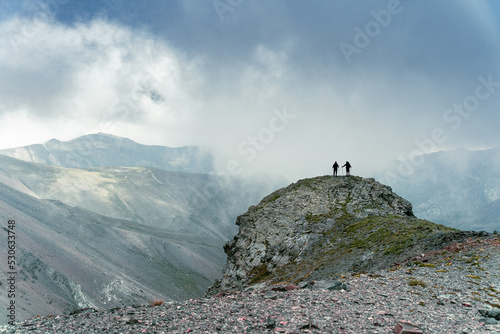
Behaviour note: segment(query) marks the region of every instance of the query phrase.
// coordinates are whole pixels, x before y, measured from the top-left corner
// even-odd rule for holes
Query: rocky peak
[[[348,214],[358,218],[364,218],[371,215],[393,215],[403,217],[413,217],[412,204],[394,193],[390,187],[377,182],[372,178],[363,178],[355,176],[339,177],[325,176],[300,180],[296,183],[292,184],[285,188],[280,189],[267,196],[256,206],[250,207],[247,214],[269,212],[279,217],[281,212],[275,209],[286,211],[286,214],[296,217],[312,215],[332,214],[335,218]],[[238,218],[237,225],[241,224],[246,214]],[[286,217],[280,217],[287,221]]]
[[[247,212],[237,218],[236,224],[239,228],[239,233],[223,247],[227,256],[227,264],[223,271],[223,278],[212,286],[206,294],[210,295],[223,291],[240,290],[257,283],[297,282],[308,279],[330,277],[343,272],[372,269],[387,266],[408,256],[412,252],[421,251],[421,241],[454,231],[449,228],[418,219],[413,215],[411,203],[392,192],[391,188],[378,182],[371,178],[323,176],[302,180],[276,191],[262,199],[258,205],[250,207]]]

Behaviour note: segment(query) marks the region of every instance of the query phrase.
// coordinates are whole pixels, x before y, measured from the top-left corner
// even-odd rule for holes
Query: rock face
[[[440,244],[443,237],[457,230],[418,219],[413,215],[411,203],[392,192],[391,188],[377,182],[372,178],[323,176],[299,181],[268,195],[258,205],[250,207],[248,211],[237,218],[239,233],[223,247],[228,257],[221,280],[214,283],[208,291],[207,296],[226,291],[240,290],[257,283],[295,283],[306,280],[330,277],[348,272],[383,268]]]

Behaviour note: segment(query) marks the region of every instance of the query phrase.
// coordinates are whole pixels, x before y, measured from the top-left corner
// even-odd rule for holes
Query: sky
[[[500,4],[493,0],[350,0],[307,1],[291,0],[142,0],[3,0],[0,5],[0,149],[45,142],[51,139],[68,140],[87,134],[101,132],[129,138],[140,143],[176,147],[190,145],[207,146],[217,154],[219,171],[233,176],[265,172],[284,176],[290,180],[328,174],[335,159],[342,165],[349,159],[355,175],[369,176],[382,168],[387,161],[415,158],[424,153],[461,148],[472,150],[499,146],[500,94]]]

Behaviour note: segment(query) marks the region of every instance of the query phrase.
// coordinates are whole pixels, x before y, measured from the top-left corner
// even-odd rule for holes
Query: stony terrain
[[[257,286],[244,292],[163,304],[158,306],[145,305],[101,311],[92,309],[82,310],[73,315],[63,315],[33,318],[4,331],[8,333],[232,333],[400,333],[402,328],[417,333],[500,333],[500,256],[500,240],[498,236],[485,239],[470,239],[462,243],[452,243],[440,251],[423,254],[389,270],[382,270],[370,273],[347,273],[334,281],[312,281],[299,287],[290,285]]]

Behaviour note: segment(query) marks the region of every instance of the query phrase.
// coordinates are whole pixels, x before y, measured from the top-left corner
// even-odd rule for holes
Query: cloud
[[[349,160],[360,174],[369,175],[379,160],[406,157],[418,148],[417,142],[428,139],[435,128],[444,128],[448,139],[435,149],[465,146],[490,146],[498,140],[497,131],[500,90],[496,91],[454,130],[443,118],[445,111],[474,94],[480,75],[500,82],[498,20],[487,1],[479,1],[472,11],[467,1],[420,2],[387,0],[370,2],[321,1],[314,4],[302,2],[233,1],[222,19],[211,1],[195,6],[189,2],[127,2],[69,1],[51,9],[45,17],[40,15],[40,3],[35,2],[0,22],[0,31],[4,47],[0,51],[0,77],[0,100],[0,117],[19,132],[31,135],[34,143],[52,138],[67,139],[90,132],[101,131],[128,137],[143,143],[173,146],[188,145],[209,145],[221,153],[220,168],[225,169],[235,161],[243,171],[264,170],[286,175],[291,179],[330,172],[331,160]],[[340,46],[343,42],[358,48],[348,61]],[[391,3],[399,6],[384,22],[379,20],[391,9]],[[286,112],[290,117],[285,124],[276,114]],[[1,136],[2,143],[12,142]]]
[[[198,84],[194,66],[165,43],[143,31],[133,31],[120,25],[98,20],[69,27],[55,23],[40,23],[27,35],[15,35],[25,27],[34,23],[23,19],[15,18],[1,25],[6,44],[11,46],[0,50],[0,76],[10,79],[0,81],[0,114],[4,116],[21,113],[41,123],[49,123],[61,120],[75,120],[82,123],[79,133],[111,124],[134,124],[146,127],[151,124],[162,123],[166,130],[182,125],[183,120],[189,113],[189,99],[185,95]]]

